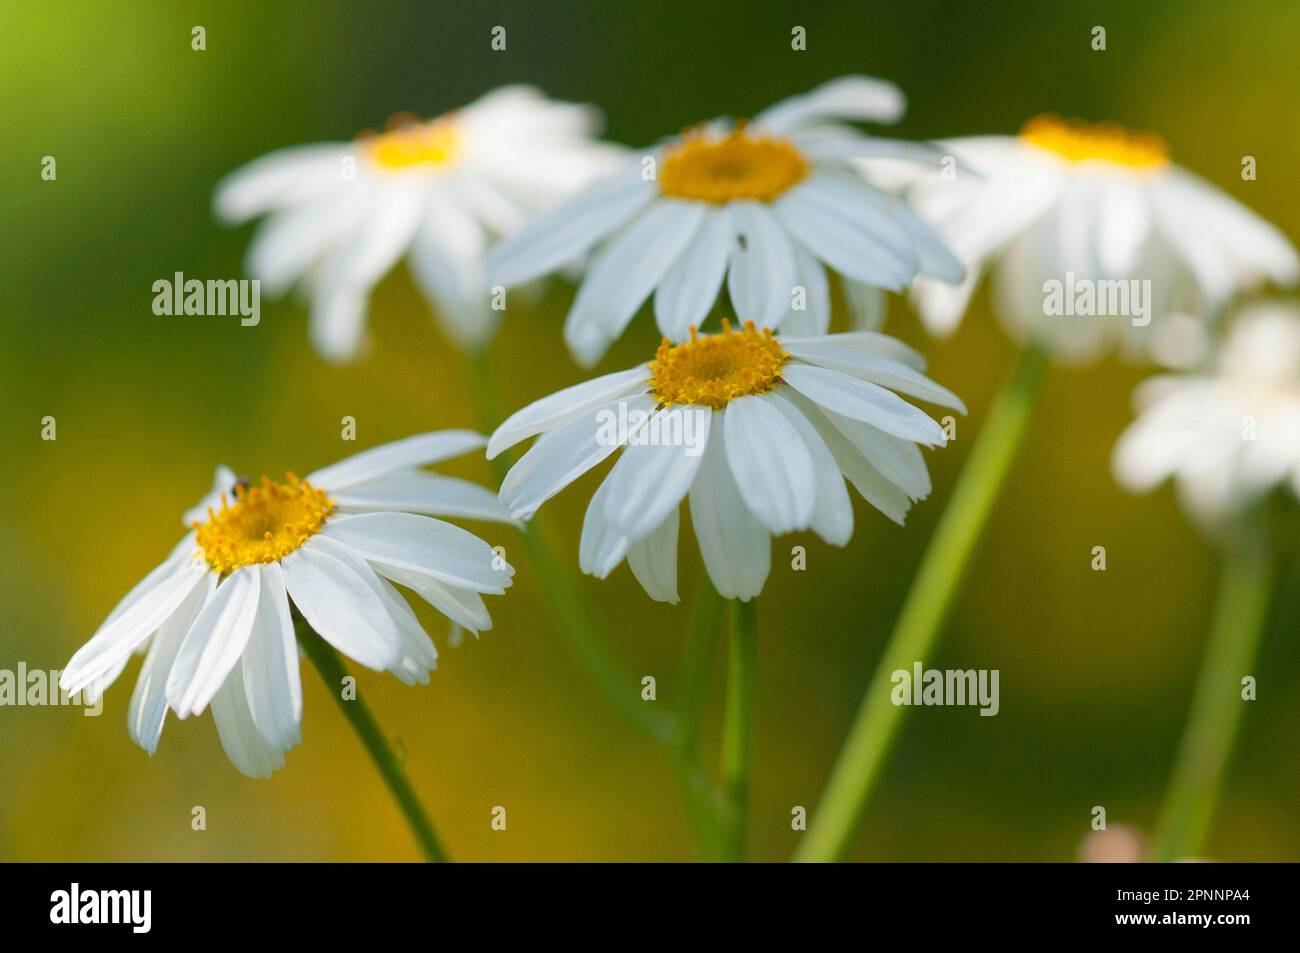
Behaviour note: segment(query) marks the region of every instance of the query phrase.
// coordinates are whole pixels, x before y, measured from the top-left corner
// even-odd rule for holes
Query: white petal
[[[608,338],[617,337],[695,236],[703,222],[706,210],[704,204],[673,199],[662,199],[657,201],[597,255],[576,296],[571,314],[592,316]]]
[[[614,339],[602,326],[599,314],[571,307],[563,323],[562,336],[576,363],[583,369],[590,369],[603,357]]]
[[[1186,212],[1189,223],[1194,222],[1198,230],[1207,232],[1236,266],[1243,284],[1250,286],[1262,274],[1282,286],[1293,286],[1300,277],[1300,260],[1293,245],[1280,230],[1225,193],[1186,170],[1174,167],[1153,186],[1152,191],[1167,194]]]
[[[862,284],[850,280],[844,282],[844,291],[851,315],[851,326],[856,330],[877,331],[883,326],[887,311],[887,294],[883,289]],[[928,280],[918,276],[918,280]]]
[[[314,538],[281,561],[287,590],[298,610],[315,632],[346,656],[373,670],[389,670],[398,664],[403,656],[401,636],[383,603],[354,566],[337,558],[336,552],[312,545]]]
[[[968,309],[969,304],[982,273],[971,267],[965,280],[958,285],[954,285],[921,276],[917,279],[912,288],[912,299],[926,329],[930,334],[940,337],[947,337],[953,333]]]
[[[253,721],[269,745],[286,751],[301,741],[302,694],[297,643],[282,569],[276,562],[259,565],[262,587],[252,631],[245,649],[242,666],[245,691]]]
[[[829,119],[857,120],[894,123],[902,116],[906,105],[905,97],[895,85],[886,81],[859,75],[849,75],[824,83],[807,93],[780,101],[754,117],[753,125],[774,132],[782,132]]]
[[[128,710],[128,729],[130,737],[151,756],[157,749],[167,713],[166,682],[177,653],[190,627],[216,586],[217,576],[213,573],[205,573],[204,584],[194,587],[179,608],[160,626],[142,666],[132,696]]]
[[[926,499],[931,491],[931,482],[924,459],[918,447],[909,441],[880,431],[869,424],[848,418],[822,408],[825,417],[879,473],[906,493],[911,500]]]
[[[517,462],[502,482],[500,496],[514,519],[529,519],[539,506],[610,455],[618,446],[617,441],[605,439],[602,432],[606,420],[617,416],[622,405],[630,417],[644,413],[643,427],[655,407],[655,400],[646,394],[641,393],[618,399],[587,411],[545,435]]]
[[[728,290],[737,317],[742,321],[752,321],[760,327],[773,328],[790,308],[796,276],[793,246],[782,228],[766,205],[751,201],[732,202],[729,207],[736,234],[732,247],[728,277]]]
[[[391,616],[397,624],[403,640],[404,656],[392,672],[406,684],[428,684],[430,672],[437,667],[437,651],[430,637],[420,624],[414,613],[396,588],[382,577],[374,576],[380,594]]]
[[[913,273],[919,271],[950,282],[961,281],[966,269],[935,233],[912,212],[900,198],[882,193],[864,182],[843,180],[829,175],[816,175],[800,184],[798,198],[817,204],[823,213],[836,217],[847,224],[855,225],[888,250],[899,262]]]
[[[383,613],[371,619],[377,629],[383,630],[385,641],[394,638],[399,650],[385,669],[407,684],[428,684],[430,670],[436,667],[436,649],[405,601],[391,584],[381,578],[373,567],[350,547],[324,534],[319,534],[307,544],[315,553],[323,553],[336,559],[360,580],[381,605]]]
[[[224,750],[234,766],[244,775],[256,778],[267,778],[284,764],[283,750],[267,742],[254,723],[245,692],[243,674],[237,665],[212,698],[212,714]]]
[[[214,193],[214,210],[221,219],[230,224],[237,224],[264,212],[306,200],[345,183],[343,159],[353,152],[349,143],[324,143],[281,149],[248,163],[228,175],[219,182]]]
[[[493,459],[504,450],[533,435],[557,428],[579,416],[586,411],[615,399],[644,389],[649,376],[646,367],[635,368],[598,377],[554,393],[527,406],[508,417],[492,435],[487,447],[487,458]]]
[[[705,566],[715,588],[724,598],[737,598],[747,601],[759,594],[770,571],[771,542],[768,532],[746,507],[731,473],[725,446],[723,414],[715,414],[703,460],[689,494],[692,521]]]
[[[708,210],[703,224],[691,243],[672,266],[657,287],[654,302],[657,324],[660,331],[671,340],[677,341],[686,337],[691,326],[701,326],[717,298],[734,241],[732,220],[727,205],[716,209]]]
[[[796,145],[808,158],[819,160],[854,158],[869,159],[895,159],[937,167],[941,166],[947,155],[944,149],[932,143],[901,140],[865,135],[854,131],[847,133],[830,134],[814,131],[793,137]]]
[[[82,698],[85,705],[94,707],[125,669],[130,660],[130,655],[122,659],[99,678],[93,681],[82,690]],[[134,654],[145,654],[152,643],[146,642],[138,646]]]
[[[731,473],[749,510],[775,535],[807,529],[811,521],[816,497],[814,465],[808,450],[794,427],[777,408],[755,396],[745,396],[731,401],[721,414],[726,420],[726,451]]]
[[[610,495],[605,507],[605,515],[617,532],[631,540],[637,540],[652,532],[670,512],[678,507],[685,496],[699,468],[714,413],[707,408],[677,407],[658,411],[638,436],[653,438],[657,429],[662,444],[638,443],[627,446],[607,479]],[[668,442],[688,435],[693,438],[691,444]]]
[[[238,662],[251,633],[260,595],[260,578],[255,567],[242,567],[228,575],[207,601],[184,638],[167,679],[166,690],[168,704],[180,718],[201,713]]]
[[[860,225],[826,210],[822,205],[810,200],[796,185],[772,205],[776,216],[802,246],[842,275],[862,283],[899,291],[909,283],[915,274],[917,262],[914,257],[910,260],[883,244]]]
[[[182,604],[207,573],[207,566],[187,561],[158,577],[148,589],[128,596],[132,601],[128,607],[105,623],[70,659],[60,676],[60,689],[73,695],[114,669],[163,624]]]
[[[447,517],[460,517],[505,522],[511,519],[494,492],[468,481],[420,471],[405,470],[395,472],[350,486],[343,490],[332,493],[331,497],[343,512],[380,511],[400,511]]]
[[[805,249],[796,245],[794,249],[797,283],[804,291],[803,310],[795,310],[792,304],[779,324],[782,335],[825,335],[829,327],[831,314],[828,279],[824,268],[818,260]]]
[[[1176,382],[1159,400],[1144,410],[1122,434],[1116,444],[1112,457],[1112,469],[1120,485],[1134,492],[1147,492],[1177,472],[1204,436],[1203,422],[1212,418],[1222,403],[1220,394],[1212,386],[1196,383],[1185,385]],[[1150,393],[1152,384],[1165,385],[1169,378],[1153,378],[1138,392],[1140,400],[1144,390]]]
[[[941,446],[946,444],[946,437],[941,427],[923,412],[883,387],[825,368],[789,363],[782,369],[782,377],[791,386],[820,406],[850,418],[868,423],[883,431],[918,443]]]
[[[1099,196],[1097,259],[1106,276],[1115,279],[1128,279],[1139,264],[1151,225],[1150,201],[1142,184],[1129,177],[1121,177],[1109,183]]]
[[[262,282],[262,290],[270,297],[278,297],[360,229],[371,191],[367,182],[349,182],[342,184],[336,192],[313,202],[276,213],[259,226],[245,254],[245,271]]]
[[[951,249],[970,267],[992,255],[1029,228],[1058,201],[1065,175],[1057,163],[1040,159],[1036,150],[1026,155],[1014,137],[992,137],[989,143],[981,139],[958,139],[945,145],[958,157],[975,168],[975,175],[960,175],[955,179],[933,178],[918,185],[910,194],[922,218],[935,224]]]
[[[528,223],[528,213],[508,192],[483,175],[467,173],[454,179],[457,201],[462,203],[466,213],[491,231],[499,235],[513,234]]]
[[[898,392],[966,413],[966,407],[958,396],[902,362],[885,356],[840,348],[829,344],[790,344],[784,344],[786,352],[802,361],[848,374]]]
[[[415,236],[408,260],[414,277],[433,308],[442,326],[457,344],[468,349],[480,346],[489,339],[498,325],[500,313],[490,307],[490,294],[485,271],[486,237],[481,226],[441,189],[434,189],[429,198],[424,220]]]
[[[838,546],[845,546],[851,537],[854,523],[852,506],[839,468],[833,455],[816,429],[791,402],[783,397],[779,388],[763,395],[761,399],[775,407],[784,415],[797,432],[801,442],[808,450],[814,469],[814,506],[810,527],[828,543]]]
[[[876,331],[865,330],[812,337],[780,336],[781,346],[826,345],[839,350],[881,355],[898,361],[918,371],[925,371],[927,364],[923,355],[898,339]]]
[[[481,596],[476,592],[449,585],[427,574],[376,560],[369,560],[373,569],[380,575],[412,590],[440,612],[458,625],[475,633],[492,629],[492,624],[489,614]]]
[[[370,287],[342,287],[332,286],[313,293],[309,322],[309,338],[318,355],[327,362],[337,364],[352,360],[361,352],[365,338],[365,323]]]
[[[880,473],[848,440],[812,402],[792,389],[779,387],[778,392],[795,406],[815,428],[832,454],[840,470],[865,500],[891,520],[901,525],[912,504],[906,493]]]
[[[321,534],[349,546],[361,558],[383,562],[434,576],[451,585],[482,592],[501,594],[511,583],[512,567],[495,568],[498,558],[488,543],[466,530],[434,518],[402,513],[369,513],[334,517],[327,522]]]
[[[401,469],[426,466],[456,457],[485,445],[486,438],[470,430],[443,430],[413,436],[365,450],[309,474],[307,480],[317,486],[330,490],[341,490]]]
[[[424,216],[429,202],[429,183],[419,178],[396,177],[371,191],[365,216],[355,236],[329,259],[326,281],[340,288],[369,288],[379,281],[397,262],[409,247]]]
[[[113,622],[160,582],[185,566],[194,563],[197,555],[197,545],[195,541],[195,534],[192,530],[178,542],[165,560],[147,574],[145,578],[135,585],[110,613],[100,627],[101,629]]]
[[[629,540],[612,525],[606,515],[606,503],[611,497],[610,489],[611,480],[608,475],[601,483],[592,497],[585,513],[580,539],[579,554],[579,567],[583,572],[603,579],[623,560],[629,547]]]
[[[628,170],[616,178],[593,187],[553,212],[535,221],[494,248],[488,256],[489,284],[510,287],[543,276],[578,259],[609,233],[631,219],[659,193],[655,183],[640,179],[639,171]]]
[[[674,507],[661,524],[647,536],[629,546],[627,556],[629,567],[649,596],[654,600],[674,604],[679,602],[677,586],[677,554],[679,519],[679,508]]]

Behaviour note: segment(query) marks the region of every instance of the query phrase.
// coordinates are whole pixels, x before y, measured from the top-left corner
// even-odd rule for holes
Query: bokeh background
[[[251,474],[309,470],[363,447],[429,429],[474,425],[465,363],[439,333],[404,269],[384,280],[372,302],[373,351],[356,366],[328,368],[307,348],[305,311],[295,302],[263,303],[262,322],[152,315],[152,281],[172,275],[237,278],[250,231],[219,228],[209,213],[213,183],[231,168],[281,145],[348,138],[402,110],[435,115],[504,82],[534,82],[553,95],[604,106],[611,138],[638,145],[715,114],[743,115],[848,71],[895,80],[911,100],[900,136],[930,137],[1012,131],[1045,110],[1161,131],[1177,158],[1300,237],[1300,126],[1293,121],[1300,5],[1285,0],[1061,4],[908,2],[518,3],[390,2],[6,3],[0,59],[0,448],[0,668],[58,668],[179,536],[178,515],[206,490],[219,460]],[[1117,822],[1149,830],[1168,775],[1205,636],[1218,562],[1166,491],[1135,499],[1114,486],[1107,460],[1145,370],[1110,360],[1087,370],[1055,370],[934,666],[1001,670],[1001,715],[951,708],[912,710],[851,855],[858,859],[1073,860],[1097,803]],[[688,825],[665,759],[609,709],[551,627],[534,577],[509,529],[474,527],[516,556],[516,588],[491,603],[496,628],[458,648],[446,647],[441,619],[423,614],[441,644],[442,664],[425,689],[359,670],[360,687],[405,758],[450,851],[457,859],[677,859],[692,856]],[[93,719],[72,708],[0,708],[0,859],[415,860],[416,848],[368,759],[309,668],[303,743],[270,782],[244,779],[224,759],[210,718],[170,723],[153,760],[130,743],[124,725],[135,662]],[[916,565],[990,401],[1016,355],[981,298],[955,339],[929,342],[902,300],[892,301],[888,328],[929,354],[934,377],[963,394],[972,410],[951,448],[931,454],[936,490],[900,529],[858,502],[856,536],[843,551],[810,536],[779,540],[760,609],[761,693],[751,828],[754,857],[781,860],[796,846],[790,807],[814,805]],[[1300,610],[1292,552],[1279,557],[1280,590],[1258,667],[1260,695],[1247,713],[1205,856],[1218,859],[1300,860],[1297,812],[1300,754]],[[665,706],[696,582],[683,555],[683,605],[650,604],[626,570],[581,584],[630,675],[656,674]],[[533,309],[512,309],[491,352],[508,410],[582,378],[558,338],[572,288],[557,282]],[[548,506],[572,562],[591,477]],[[615,370],[649,357],[656,333],[643,317],[600,367]],[[705,735],[713,756],[722,686],[720,665]],[[487,463],[465,458],[448,470],[489,483]],[[789,570],[789,546],[808,546],[808,571]],[[340,441],[342,416],[357,417],[359,443]],[[508,806],[508,831],[490,831],[489,810]],[[1258,157],[1258,181],[1240,180],[1240,157]],[[1089,570],[1094,545],[1107,546],[1109,571]],[[488,32],[506,25],[508,51],[491,52]],[[58,441],[39,440],[43,416],[57,417]],[[190,50],[191,26],[207,28],[207,51]],[[791,26],[807,28],[807,51],[790,50]],[[190,830],[192,806],[207,808],[207,832]],[[41,181],[43,155],[56,156],[58,181]],[[1090,49],[1092,26],[1107,27],[1108,50]]]

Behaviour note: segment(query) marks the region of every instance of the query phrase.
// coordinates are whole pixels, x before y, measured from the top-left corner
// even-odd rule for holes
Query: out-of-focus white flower
[[[393,582],[411,589],[456,623],[475,632],[492,627],[481,593],[501,594],[514,572],[483,540],[454,525],[416,513],[509,520],[494,494],[470,482],[425,472],[419,468],[484,446],[485,438],[466,430],[427,433],[366,451],[300,479],[249,485],[224,466],[218,468],[212,493],[184,517],[194,528],[157,567],[122,600],[95,634],[68,662],[59,684],[70,694],[86,689],[97,697],[123,670],[132,653],[147,652],[129,708],[130,736],[151,754],[156,750],[168,709],[184,719],[211,706],[224,749],[240,772],[262,778],[283,765],[283,753],[299,743],[302,699],[291,604],[321,637],[362,666],[392,673],[408,684],[427,683],[438,653]]]
[[[589,138],[600,126],[600,113],[592,107],[548,100],[533,87],[513,86],[499,88],[465,107],[429,121],[396,116],[388,131],[349,142],[283,148],[230,173],[217,187],[214,206],[219,218],[233,224],[266,215],[247,253],[246,270],[274,296],[299,283],[311,303],[311,340],[322,357],[335,362],[355,358],[364,343],[368,300],[373,287],[403,256],[447,334],[464,348],[482,347],[499,324],[484,276],[484,258],[491,239],[516,232],[526,221],[574,194],[613,166],[621,152]]]
[[[1279,485],[1286,485],[1300,497],[1300,304],[1269,301],[1244,309],[1234,322],[1212,375],[1166,375],[1146,381],[1136,393],[1140,414],[1121,437],[1114,451],[1113,469],[1120,484],[1135,491],[1145,491],[1172,477],[1187,508],[1199,519],[1211,525],[1246,508]]]
[[[912,294],[929,331],[946,336],[959,324],[981,275],[990,270],[998,309],[1004,321],[1020,336],[1038,335],[1064,360],[1089,360],[1115,341],[1134,357],[1185,356],[1186,334],[1173,342],[1162,342],[1166,317],[1177,312],[1210,318],[1238,291],[1252,289],[1267,280],[1290,286],[1300,277],[1300,259],[1282,232],[1218,189],[1170,161],[1164,142],[1156,135],[1131,133],[1111,124],[1088,124],[1041,116],[1027,124],[1019,135],[959,138],[941,144],[970,171],[957,168],[918,176],[909,193],[919,213],[933,224],[969,270],[965,281],[953,288],[921,279]],[[1059,283],[1066,310],[1056,309],[1048,283]]]
[[[875,507],[899,524],[913,501],[927,497],[931,482],[919,447],[947,443],[941,426],[894,391],[965,412],[959,397],[924,376],[924,359],[900,341],[871,331],[806,338],[776,337],[750,323],[738,332],[725,323],[723,332],[672,345],[665,339],[652,363],[578,384],[538,401],[507,418],[488,443],[490,457],[531,436],[542,435],[506,476],[499,495],[514,518],[530,518],[542,504],[620,448],[626,448],[592,498],[583,527],[579,557],[582,570],[603,579],[626,558],[638,581],[654,600],[677,602],[677,545],[680,504],[689,497],[692,522],[708,574],[722,596],[747,600],[759,594],[770,570],[770,537],[810,528],[830,544],[845,546],[853,530],[853,513],[844,483],[845,478]]]
[[[576,358],[586,366],[596,363],[652,293],[657,326],[669,340],[680,341],[707,317],[725,277],[732,307],[739,319],[795,335],[825,334],[830,318],[827,266],[851,284],[901,291],[920,273],[958,282],[964,273],[959,262],[901,200],[866,183],[850,166],[854,157],[892,157],[938,165],[943,155],[931,145],[866,136],[840,120],[895,121],[903,110],[903,95],[889,83],[852,75],[775,104],[747,122],[711,121],[662,143],[602,182],[494,248],[489,257],[490,282],[510,287],[552,272],[596,250],[566,321],[565,337]]]

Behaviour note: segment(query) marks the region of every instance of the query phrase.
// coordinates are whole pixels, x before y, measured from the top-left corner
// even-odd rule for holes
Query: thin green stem
[[[676,743],[679,749],[697,755],[698,751],[700,724],[706,702],[712,668],[721,634],[721,624],[725,602],[713,587],[707,576],[702,576],[678,676],[680,687],[677,703]]]
[[[299,643],[320,674],[326,686],[368,752],[414,834],[427,860],[434,862],[449,862],[449,858],[441,846],[428,816],[396,755],[368,707],[358,695],[350,700],[344,698],[341,690],[343,681],[348,674],[337,652],[327,643],[302,619],[295,621]]]
[[[742,602],[733,600],[731,606],[731,634],[728,651],[728,671],[721,755],[721,774],[724,802],[724,860],[741,863],[745,857],[746,831],[757,695],[757,601]]]
[[[580,591],[572,573],[555,556],[548,540],[553,538],[548,520],[537,515],[528,529],[520,529],[520,537],[536,574],[558,633],[572,655],[584,666],[618,712],[660,744],[668,746],[673,737],[673,720],[641,699],[638,681],[627,674],[601,634],[601,628]],[[503,419],[498,404],[496,387],[490,361],[484,352],[470,354],[470,381],[473,400],[481,428],[489,434]],[[509,456],[502,454],[493,461],[499,479],[503,480],[511,465]]]
[[[674,759],[688,814],[703,856],[709,859],[718,857],[722,850],[718,797],[700,761],[699,742],[700,726],[720,637],[724,601],[702,572],[701,579],[677,679],[679,690],[676,700],[676,729],[674,739]]]
[[[1266,522],[1254,515],[1242,527],[1225,552],[1216,609],[1188,720],[1164,803],[1157,821],[1152,851],[1154,860],[1167,862],[1191,858],[1202,848],[1245,706],[1242,679],[1251,673],[1267,615],[1271,578],[1271,559]]]
[[[833,861],[843,856],[859,826],[874,785],[907,709],[891,702],[892,673],[924,660],[934,649],[968,565],[1026,431],[1048,360],[1044,349],[1032,343],[1025,350],[1011,379],[995,400],[926,551],[888,643],[867,688],[815,816],[795,859],[801,861]]]

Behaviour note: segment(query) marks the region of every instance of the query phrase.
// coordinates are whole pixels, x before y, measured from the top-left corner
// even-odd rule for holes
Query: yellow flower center
[[[251,487],[242,481],[234,487],[235,502],[231,503],[223,492],[220,511],[210,506],[206,522],[195,521],[196,539],[209,566],[222,576],[242,566],[273,562],[288,556],[319,531],[335,507],[325,492],[289,473],[286,483],[274,483],[264,476],[260,485]]]
[[[735,331],[725,319],[722,334],[702,336],[692,326],[690,341],[672,345],[665,337],[650,365],[652,371],[651,390],[661,406],[677,404],[700,405],[721,409],[734,398],[763,393],[774,388],[779,381],[781,368],[789,358],[767,328],[758,331],[753,322],[746,322],[743,330]]]
[[[1054,116],[1046,115],[1034,118],[1023,127],[1019,135],[1022,140],[1075,162],[1102,160],[1137,169],[1152,169],[1166,165],[1169,160],[1168,148],[1162,138],[1153,133],[1134,133],[1114,123],[1088,123],[1076,120],[1063,120]]]
[[[785,140],[749,135],[742,123],[723,138],[707,139],[702,132],[689,132],[664,154],[659,177],[661,192],[665,195],[715,204],[747,199],[767,202],[774,199],[806,177],[810,166],[799,150]]]
[[[364,148],[369,158],[380,167],[391,170],[405,170],[417,165],[443,166],[453,163],[462,153],[462,134],[452,115],[423,123],[407,115],[400,115],[390,120],[388,131],[381,134],[363,137]]]

